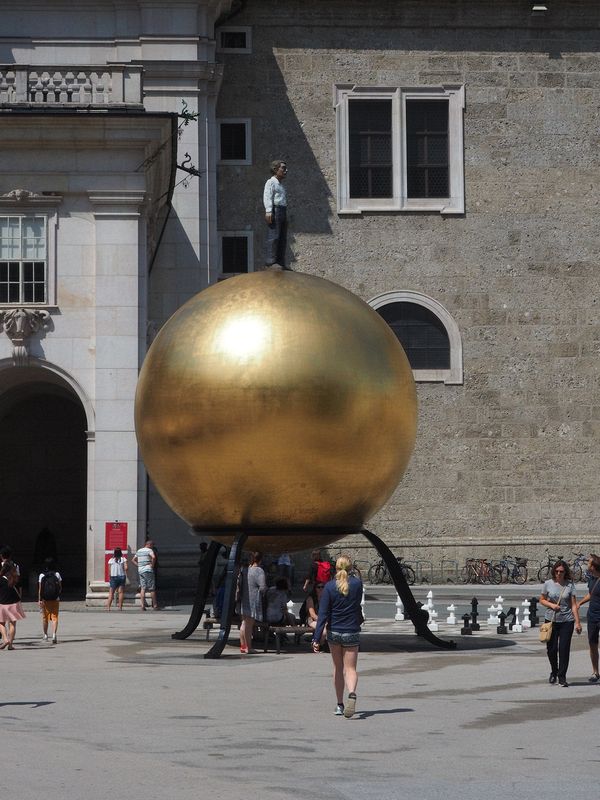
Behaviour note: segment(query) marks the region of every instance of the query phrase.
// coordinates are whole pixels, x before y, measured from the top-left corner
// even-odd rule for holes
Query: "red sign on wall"
[[[105,523],[105,581],[109,582],[109,573],[108,560],[112,557],[114,549],[120,547],[126,557],[127,552],[127,539],[128,523],[124,522],[115,521]]]

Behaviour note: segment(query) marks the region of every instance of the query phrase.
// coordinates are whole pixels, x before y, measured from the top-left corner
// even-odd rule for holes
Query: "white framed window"
[[[219,258],[221,274],[224,276],[241,273],[252,272],[254,268],[253,245],[253,231],[223,231],[219,232]]]
[[[245,26],[223,26],[217,30],[217,52],[247,54],[252,53],[252,28]]]
[[[414,379],[418,382],[442,382],[446,384],[463,384],[462,342],[458,325],[450,314],[438,301],[421,293],[413,291],[389,291],[367,301],[389,325],[401,343],[412,367]]]
[[[218,160],[220,164],[235,165],[252,165],[251,120],[246,118],[235,118],[231,119],[218,119]]]
[[[51,301],[49,297],[48,234],[48,215],[35,213],[27,214],[9,214],[0,214],[0,306],[28,305],[48,305]]]
[[[336,112],[337,163],[337,202],[339,214],[358,214],[368,211],[434,211],[444,214],[464,214],[464,157],[463,133],[464,87],[460,85],[415,88],[395,87],[363,87],[352,85],[336,85],[334,89],[334,105]]]

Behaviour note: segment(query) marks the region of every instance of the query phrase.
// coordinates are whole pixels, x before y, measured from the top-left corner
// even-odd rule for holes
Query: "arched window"
[[[440,303],[420,293],[408,291],[384,293],[368,302],[389,325],[401,343],[408,357],[416,381],[443,382],[449,384],[462,384],[462,346],[458,327],[452,317]]]

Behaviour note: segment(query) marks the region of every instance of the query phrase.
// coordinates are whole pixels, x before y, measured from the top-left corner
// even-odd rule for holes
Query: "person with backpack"
[[[311,554],[311,563],[309,572],[304,581],[303,590],[306,594],[311,591],[316,583],[321,583],[325,584],[331,580],[332,576],[332,567],[331,562],[322,558],[322,554],[320,550],[314,550]]]
[[[45,571],[40,573],[38,581],[38,600],[42,616],[43,637],[44,641],[48,641],[48,624],[52,621],[52,643],[57,645],[57,634],[59,614],[60,596],[62,589],[62,578],[60,574],[56,569],[56,565],[53,558],[47,558],[44,563]]]

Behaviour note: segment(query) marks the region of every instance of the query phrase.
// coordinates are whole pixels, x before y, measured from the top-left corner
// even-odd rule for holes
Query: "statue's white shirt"
[[[266,213],[272,213],[274,205],[285,207],[287,206],[287,195],[284,185],[274,176],[266,181],[264,189],[263,200]]]

